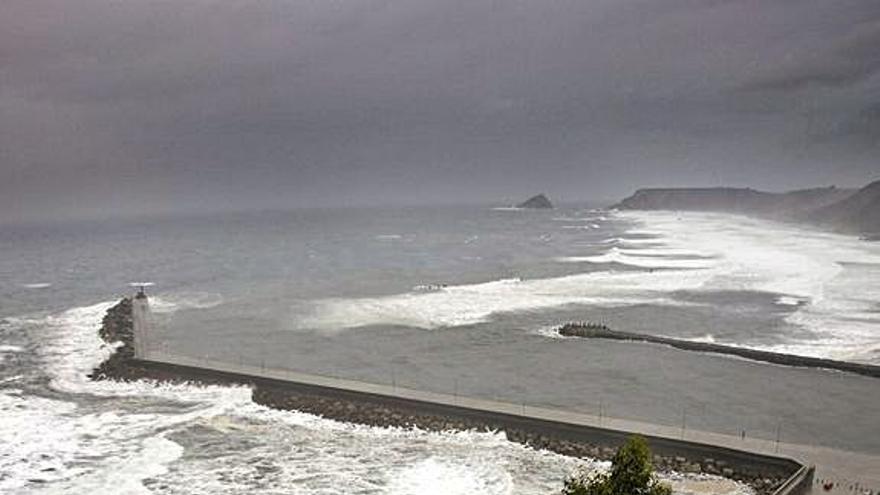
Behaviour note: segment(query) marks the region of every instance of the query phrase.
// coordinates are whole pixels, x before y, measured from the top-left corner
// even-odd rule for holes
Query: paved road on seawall
[[[283,369],[271,369],[240,363],[235,363],[173,355],[168,353],[152,351],[143,360],[153,362],[256,377],[385,396],[481,410],[577,425],[602,428],[713,445],[766,455],[788,457],[817,466],[816,480],[834,480],[839,482],[830,493],[856,493],[848,488],[853,482],[877,492],[880,487],[880,456],[851,452],[824,447],[777,442],[770,440],[740,437],[704,431],[683,430],[679,427],[605,417],[565,410],[561,410],[415,390],[394,386],[309,374]],[[828,493],[814,484],[814,493]]]

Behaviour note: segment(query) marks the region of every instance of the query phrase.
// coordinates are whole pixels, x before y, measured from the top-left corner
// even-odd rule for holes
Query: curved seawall
[[[804,492],[810,483],[794,483],[792,478],[804,468],[801,463],[768,451],[765,447],[752,451],[741,450],[727,437],[715,442],[712,437],[689,431],[689,439],[677,438],[675,428],[598,418],[571,411],[564,411],[414,390],[283,370],[180,356],[150,351],[143,345],[149,338],[148,318],[131,317],[140,305],[147,316],[149,310],[146,298],[127,299],[109,310],[101,335],[105,340],[122,341],[125,352],[115,354],[93,374],[93,378],[131,380],[147,378],[163,381],[187,381],[200,383],[241,384],[251,387],[254,402],[275,408],[307,412],[342,421],[377,426],[418,427],[437,431],[481,429],[504,431],[509,440],[575,457],[588,457],[608,460],[629,435],[637,433],[647,438],[653,450],[655,465],[661,470],[716,474],[748,483],[758,495],[796,495]]]
[[[345,422],[382,427],[416,427],[432,431],[469,430],[503,431],[510,441],[571,456],[609,460],[632,433],[644,436],[652,449],[654,466],[663,471],[715,474],[746,483],[759,495],[788,495],[804,493],[801,484],[792,484],[791,479],[805,467],[795,460],[770,453],[747,451],[700,441],[698,432],[689,432],[690,439],[675,438],[663,432],[629,427],[623,424],[609,427],[615,420],[605,419],[606,427],[596,424],[597,418],[571,412],[442,394],[282,370],[264,369],[247,365],[202,360],[166,354],[152,354],[148,360],[132,360],[129,366],[143,376],[161,380],[186,381],[194,383],[225,383],[246,385],[251,388],[254,402],[276,409],[306,412]]]
[[[693,341],[636,333],[612,330],[604,326],[584,323],[569,323],[559,328],[558,333],[563,336],[653,343],[665,345],[688,351],[704,352],[731,355],[757,361],[789,366],[829,369],[853,373],[876,378],[880,378],[880,366],[804,356],[757,350],[748,348]]]

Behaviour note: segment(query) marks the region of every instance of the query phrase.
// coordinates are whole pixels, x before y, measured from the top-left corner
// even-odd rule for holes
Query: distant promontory
[[[538,195],[534,196],[523,202],[517,205],[518,208],[539,209],[552,209],[553,205],[549,199],[543,194]]]
[[[880,233],[880,181],[876,181],[860,189],[846,189],[833,186],[776,193],[761,191],[749,188],[656,188],[640,189],[611,208],[624,210],[675,210],[724,212],[766,217],[781,220],[800,221],[825,226],[836,230],[873,236]]]

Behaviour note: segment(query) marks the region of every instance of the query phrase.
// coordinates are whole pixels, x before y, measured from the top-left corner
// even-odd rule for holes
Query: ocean
[[[553,329],[568,321],[597,321],[617,329],[880,365],[880,244],[802,226],[723,214],[672,212],[616,212],[573,204],[547,211],[489,207],[339,208],[8,226],[0,231],[0,493],[60,493],[547,494],[559,489],[564,476],[578,466],[601,469],[602,463],[573,459],[511,443],[499,432],[433,432],[349,425],[302,413],[275,411],[253,404],[246,388],[92,382],[85,375],[111,351],[96,335],[103,313],[138,282],[149,282],[155,329],[148,345],[164,351],[452,393],[723,432],[880,454],[880,434],[874,413],[880,405],[877,379],[824,370],[793,368],[645,344],[562,338]],[[685,477],[674,479],[677,492],[746,493],[747,486],[706,481],[711,490]]]

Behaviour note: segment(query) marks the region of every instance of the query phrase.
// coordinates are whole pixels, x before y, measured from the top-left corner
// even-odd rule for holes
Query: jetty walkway
[[[170,367],[193,370],[210,375],[220,374],[245,382],[272,381],[391,398],[522,417],[534,420],[607,430],[613,430],[629,434],[636,433],[650,437],[664,438],[678,442],[691,442],[725,448],[763,456],[792,458],[804,464],[816,466],[816,478],[860,483],[863,487],[880,487],[880,456],[845,451],[823,447],[776,442],[772,440],[740,437],[705,431],[686,430],[676,427],[548,408],[410,389],[397,386],[363,382],[341,378],[317,375],[282,369],[273,369],[241,363],[233,363],[154,352],[150,352],[142,362],[151,366]],[[831,493],[855,493],[839,485]],[[813,493],[828,493],[815,486]]]

